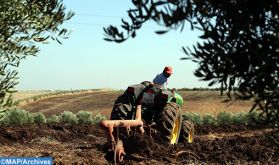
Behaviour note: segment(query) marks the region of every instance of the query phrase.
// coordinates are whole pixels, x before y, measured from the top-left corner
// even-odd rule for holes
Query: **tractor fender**
[[[131,93],[136,97],[134,98],[138,98],[140,94],[141,94],[146,86],[142,84],[137,84],[133,85],[128,86],[127,90],[126,91],[126,92]]]
[[[184,100],[183,102],[183,97],[179,94],[175,92],[174,93],[172,96],[172,97],[169,98],[168,102],[173,102],[177,103],[180,107],[182,107]]]
[[[184,100],[183,102],[183,97],[179,94],[175,92],[174,93],[168,90],[162,90],[162,95],[167,95],[168,97],[166,101],[167,103],[171,102],[175,102],[176,103],[181,107],[182,107]]]

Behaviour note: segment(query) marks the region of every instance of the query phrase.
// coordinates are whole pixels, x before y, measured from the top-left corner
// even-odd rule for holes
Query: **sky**
[[[179,60],[186,55],[182,52],[182,46],[192,46],[198,42],[199,31],[191,31],[188,27],[182,32],[179,30],[174,30],[162,35],[156,35],[155,30],[164,30],[164,27],[160,26],[153,22],[149,22],[142,27],[137,33],[137,37],[121,43],[108,42],[104,40],[104,33],[103,28],[112,25],[121,26],[121,19],[127,19],[127,10],[133,7],[130,0],[82,0],[78,1],[68,0],[63,1],[68,10],[74,11],[75,15],[72,19],[62,25],[72,31],[69,39],[62,40],[62,46],[56,42],[51,42],[48,44],[40,45],[40,51],[36,57],[29,57],[20,64],[19,71],[19,83],[16,88],[19,90],[59,90],[92,89],[106,88],[115,89],[124,89],[133,84],[137,84],[145,80],[152,81],[155,76],[161,72],[165,66],[172,66],[174,71],[173,75],[168,79],[168,88],[184,88],[207,87],[207,82],[200,81],[193,73],[198,65],[189,60]]]

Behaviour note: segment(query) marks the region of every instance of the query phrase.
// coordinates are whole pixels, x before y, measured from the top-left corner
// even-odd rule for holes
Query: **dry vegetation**
[[[221,96],[219,91],[182,91],[181,93],[185,101],[183,106],[183,110],[187,112],[195,112],[201,114],[209,113],[215,115],[219,114],[221,112],[227,111],[235,113],[236,112],[248,112],[251,108],[253,104],[253,101],[242,101],[236,100],[228,102],[224,102],[224,100],[228,99],[226,95]]]
[[[13,94],[15,100],[21,100],[29,98],[36,96],[48,94],[54,93],[56,91],[48,90],[31,90],[27,91],[19,91],[15,93],[14,92],[14,96]]]

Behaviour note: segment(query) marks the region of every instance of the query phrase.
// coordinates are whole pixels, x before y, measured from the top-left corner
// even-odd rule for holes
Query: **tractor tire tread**
[[[170,142],[172,136],[172,132],[175,120],[178,114],[179,116],[180,114],[180,110],[179,106],[175,103],[173,102],[169,102],[171,103],[167,103],[165,107],[163,109],[161,113],[159,113],[158,118],[158,119],[156,122],[157,128],[160,133],[161,133],[161,137],[164,142]]]

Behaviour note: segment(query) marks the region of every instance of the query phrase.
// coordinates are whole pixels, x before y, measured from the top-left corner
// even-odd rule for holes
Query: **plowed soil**
[[[134,136],[130,139],[133,149],[125,158],[123,164],[206,164],[279,164],[279,147],[275,145],[269,138],[271,130],[260,128],[253,128],[245,126],[229,126],[217,127],[205,126],[196,128],[196,134],[194,142],[190,144],[186,142],[174,146],[172,145],[162,144],[147,136]],[[39,157],[50,156],[54,157],[54,164],[112,164],[112,160],[108,151],[106,135],[103,130],[100,129],[98,125],[80,125],[58,124],[46,124],[42,125],[4,126],[0,127],[0,156],[34,156]]]
[[[190,144],[186,142],[175,145],[162,144],[154,139],[147,136],[134,136],[130,137],[130,149],[122,164],[184,164],[279,164],[279,148],[270,138],[271,130],[263,128],[256,128],[244,126],[224,126],[220,127],[212,126],[200,126],[196,128],[194,142]],[[54,159],[54,164],[113,164],[107,143],[106,133],[100,129],[98,125],[80,125],[58,124],[46,124],[42,125],[0,126],[0,156],[18,156],[27,157],[31,156],[39,157],[52,156]],[[66,110],[76,112],[82,110],[86,110],[91,111],[95,114],[100,113],[109,117],[114,101],[123,92],[119,91],[111,91],[101,92],[97,92],[77,94],[48,98],[20,106],[24,109],[33,112],[44,112],[47,116],[53,114],[58,114]],[[185,111],[216,114],[225,110],[233,112],[248,111],[251,106],[251,102],[238,102],[222,103],[225,97],[221,97],[218,92],[203,92],[181,92],[185,102],[181,110]]]

